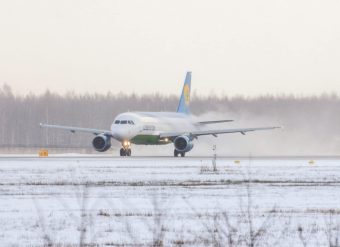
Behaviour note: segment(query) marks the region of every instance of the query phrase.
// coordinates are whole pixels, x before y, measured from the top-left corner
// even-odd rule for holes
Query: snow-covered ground
[[[340,159],[319,159],[312,161],[308,159],[237,159],[217,158],[217,172],[212,171],[212,158],[183,158],[147,157],[127,158],[59,156],[54,158],[14,157],[0,157],[0,246],[42,246],[50,244],[61,246],[77,246],[87,244],[96,244],[100,246],[150,246],[154,245],[177,246],[328,246],[340,236]]]

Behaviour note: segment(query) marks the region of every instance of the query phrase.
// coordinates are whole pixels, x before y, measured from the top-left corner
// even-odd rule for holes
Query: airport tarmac
[[[62,246],[77,245],[81,242],[103,246],[129,245],[134,246],[150,246],[157,239],[161,240],[165,246],[176,246],[178,242],[186,246],[204,246],[213,244],[214,239],[223,242],[228,240],[228,230],[232,226],[235,230],[232,236],[240,242],[239,246],[246,246],[249,226],[256,230],[261,230],[260,245],[296,246],[302,243],[301,232],[296,229],[303,227],[303,236],[308,236],[309,246],[327,246],[327,231],[330,225],[340,226],[340,157],[301,157],[216,157],[217,171],[213,171],[212,157],[123,157],[72,155],[57,155],[46,158],[18,156],[0,156],[0,222],[7,222],[0,225],[0,242],[7,246],[41,246],[50,242]]]

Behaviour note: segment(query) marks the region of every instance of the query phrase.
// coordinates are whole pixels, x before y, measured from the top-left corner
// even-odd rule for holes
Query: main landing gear
[[[178,157],[180,154],[181,157],[185,157],[185,152],[180,152],[175,149],[174,152],[174,157]]]
[[[120,156],[131,156],[131,153],[130,142],[126,141],[125,140],[122,144],[123,147],[120,150]]]

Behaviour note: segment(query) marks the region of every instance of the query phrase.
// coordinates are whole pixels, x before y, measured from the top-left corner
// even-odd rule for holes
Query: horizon
[[[73,95],[78,97],[87,96],[106,96],[110,95],[113,96],[136,97],[144,97],[159,96],[165,98],[180,97],[180,93],[166,93],[159,91],[150,92],[144,93],[139,94],[134,92],[117,92],[113,91],[101,92],[77,92],[74,90],[70,90],[63,92],[53,91],[47,88],[43,91],[37,92],[33,92],[31,91],[24,93],[14,89],[9,84],[3,83],[5,84],[0,85],[0,93],[5,92],[12,94],[16,97],[25,97],[29,96],[42,97],[48,94],[55,95],[61,97],[65,97]],[[335,97],[340,99],[340,92],[322,92],[317,94],[313,94],[283,93],[272,93],[274,94],[266,93],[253,95],[239,94],[235,94],[231,95],[224,92],[219,93],[213,92],[206,94],[199,93],[198,90],[193,90],[191,93],[191,100],[195,100],[195,98],[203,99],[214,98],[220,99],[222,100],[227,98],[232,99],[239,99],[237,98],[246,99],[273,98],[276,99],[292,98],[299,99],[322,98],[331,98]]]

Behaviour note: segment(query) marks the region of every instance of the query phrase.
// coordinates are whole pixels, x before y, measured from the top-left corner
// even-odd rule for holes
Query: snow
[[[262,228],[260,237],[255,238],[257,246],[302,246],[304,241],[308,241],[308,246],[329,246],[328,238],[337,235],[332,229],[340,226],[340,159],[318,159],[311,163],[309,159],[239,159],[240,163],[234,162],[238,159],[217,158],[218,173],[211,171],[212,158],[134,157],[118,158],[90,156],[79,157],[72,155],[67,157],[38,158],[34,157],[0,157],[0,246],[43,246],[51,243],[62,246],[78,245],[82,242],[102,246],[115,246],[119,244],[149,246],[159,240],[166,246],[209,246],[217,242],[224,246],[228,246],[228,237],[233,239],[235,246],[249,246],[249,226],[252,225],[253,233]]]

